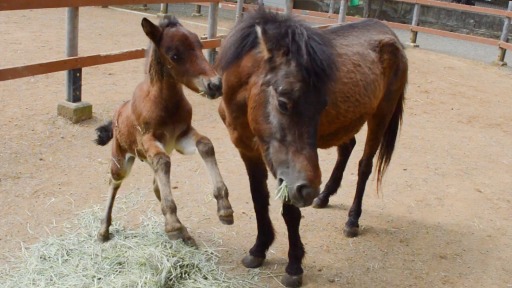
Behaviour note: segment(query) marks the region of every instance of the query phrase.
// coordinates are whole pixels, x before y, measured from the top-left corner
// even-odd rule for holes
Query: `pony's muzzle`
[[[319,194],[319,187],[314,187],[304,182],[299,184],[293,184],[287,183],[288,189],[288,197],[283,197],[283,202],[293,205],[300,208],[305,207],[312,205],[313,201]],[[281,178],[278,178],[278,184],[280,185],[285,181]]]

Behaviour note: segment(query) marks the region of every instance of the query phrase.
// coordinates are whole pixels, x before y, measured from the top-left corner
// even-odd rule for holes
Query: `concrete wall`
[[[421,26],[435,28],[441,30],[486,37],[488,38],[499,39],[503,27],[504,21],[503,17],[466,12],[434,7],[422,6],[421,9],[419,24]],[[394,22],[410,24],[412,20],[413,4],[393,1],[385,1],[384,7],[380,15],[379,19]],[[352,16],[357,15],[363,15],[362,6],[349,8],[348,14]],[[377,0],[372,1],[372,13],[369,15],[375,15],[378,4]]]

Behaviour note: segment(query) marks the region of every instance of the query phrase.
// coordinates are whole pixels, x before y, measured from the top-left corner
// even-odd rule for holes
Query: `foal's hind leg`
[[[347,164],[349,158],[356,144],[356,140],[353,136],[348,142],[344,143],[337,147],[337,160],[334,168],[331,175],[322,192],[313,202],[312,207],[317,208],[324,208],[328,205],[330,197],[336,193],[340,186],[342,180],[343,174]]]
[[[102,219],[100,231],[98,233],[97,237],[101,242],[105,242],[110,239],[109,228],[111,226],[112,218],[112,211],[114,203],[115,198],[118,191],[124,178],[128,176],[135,159],[132,155],[121,153],[120,154],[116,153],[117,148],[113,145],[113,152],[111,162],[111,175],[109,193],[109,198],[108,200],[104,218]],[[117,146],[117,143],[112,144]]]
[[[160,195],[161,209],[165,219],[165,231],[169,239],[174,240],[182,239],[187,244],[195,247],[195,242],[184,225],[180,221],[177,215],[177,207],[171,193],[170,176],[171,163],[170,158],[165,151],[162,144],[155,139],[152,135],[145,135],[142,140],[149,162],[155,173],[155,178],[158,188],[154,189],[156,196]]]
[[[213,194],[217,202],[217,214],[220,221],[224,224],[230,225],[234,223],[233,211],[228,198],[229,195],[227,187],[224,182],[218,167],[215,155],[214,147],[210,139],[200,134],[193,128],[191,128],[190,132],[185,135],[178,140],[176,149],[183,154],[187,154],[191,153],[196,149],[197,149],[206,166],[214,188]]]

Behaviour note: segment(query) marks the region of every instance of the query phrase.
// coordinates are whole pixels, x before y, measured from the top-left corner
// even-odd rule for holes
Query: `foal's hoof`
[[[246,255],[242,260],[242,264],[247,268],[257,268],[261,266],[262,266],[263,262],[264,262],[265,258],[255,257],[251,255]]]
[[[110,240],[111,239],[110,234],[109,232],[104,233],[102,232],[98,232],[97,237],[98,241],[101,241],[99,242],[104,243]]]
[[[301,287],[302,285],[302,281],[303,275],[301,274],[302,275],[291,276],[293,275],[284,274],[281,279],[281,282],[284,286],[289,287]]]
[[[167,233],[167,237],[172,241],[182,240],[187,246],[193,247],[197,247],[197,245],[194,239],[187,233],[186,234],[181,231],[172,231],[174,232],[169,232]]]
[[[315,208],[319,209],[327,207],[327,206],[329,202],[329,198],[322,197],[318,196],[320,197],[315,198],[312,204],[312,207]]]
[[[343,230],[343,233],[346,237],[351,238],[357,237],[359,234],[359,227],[353,227],[345,226]]]
[[[222,224],[226,225],[230,225],[234,224],[234,219],[233,215],[229,215],[225,216],[219,215],[219,219]]]

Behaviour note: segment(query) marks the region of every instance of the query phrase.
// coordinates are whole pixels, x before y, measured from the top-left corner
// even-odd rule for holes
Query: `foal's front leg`
[[[142,138],[145,151],[148,157],[149,163],[154,170],[156,183],[158,186],[158,190],[160,195],[161,209],[165,219],[165,231],[169,239],[174,240],[182,239],[187,245],[195,246],[195,242],[184,225],[179,221],[177,214],[177,207],[171,193],[170,176],[171,163],[169,155],[164,151],[163,146],[160,142],[151,135],[147,135]]]
[[[193,128],[191,128],[189,133],[182,137],[178,140],[176,149],[183,154],[187,154],[197,149],[207,168],[214,189],[213,194],[217,202],[217,215],[222,224],[230,225],[234,223],[233,210],[228,198],[229,194],[228,189],[224,182],[218,167],[215,155],[214,147],[210,139],[199,133]]]

